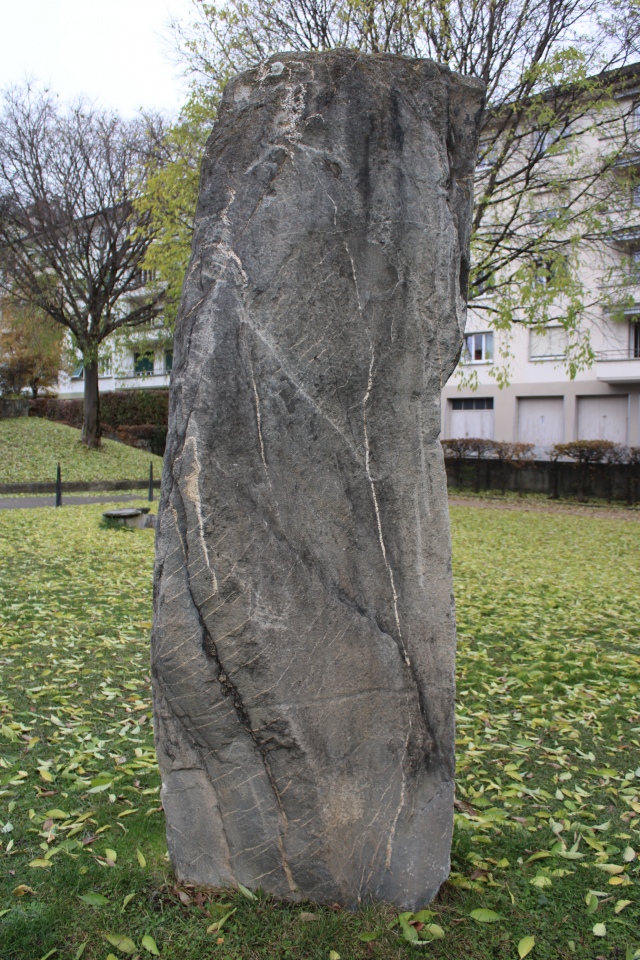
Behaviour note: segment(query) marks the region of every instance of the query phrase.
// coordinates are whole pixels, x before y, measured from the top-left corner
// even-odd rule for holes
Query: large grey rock
[[[473,170],[483,87],[429,61],[336,52],[280,55],[230,81],[204,157],[193,254],[186,278],[175,343],[170,423],[158,527],[153,658],[157,743],[170,856],[178,877],[215,886],[240,883],[282,896],[353,905],[368,895],[408,908],[429,901],[448,874],[453,805],[454,621],[445,476],[439,440],[440,392],[459,356],[464,320]]]

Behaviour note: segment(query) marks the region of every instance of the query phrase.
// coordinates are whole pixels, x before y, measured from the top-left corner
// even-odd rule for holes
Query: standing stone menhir
[[[464,326],[473,169],[484,88],[431,62],[344,52],[282,54],[229,82],[204,158],[192,260],[187,272],[175,343],[170,422],[158,528],[153,666],[157,739],[170,857],[179,878],[215,885],[245,884],[284,897],[355,905],[364,897],[382,898],[407,909],[429,901],[448,874],[453,805],[454,622],[445,475],[439,442],[440,390],[457,362]]]

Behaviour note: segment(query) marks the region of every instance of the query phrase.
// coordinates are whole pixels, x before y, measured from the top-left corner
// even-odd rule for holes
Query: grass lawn
[[[220,958],[293,958],[299,960],[402,958],[417,954],[441,958],[640,958],[640,640],[640,526],[637,520],[456,507],[452,511],[459,634],[458,683],[458,785],[452,875],[418,925],[379,904],[353,914],[309,905],[286,906],[265,897],[177,888],[167,859],[152,736],[147,647],[151,613],[152,531],[113,531],[98,526],[102,507],[0,512],[0,661],[3,689],[0,695],[0,959],[5,960],[99,960],[159,956],[181,960]],[[433,941],[417,948],[406,937]]]
[[[57,464],[60,462],[62,481],[143,480],[148,476],[150,460],[154,465],[154,475],[159,479],[162,469],[161,458],[114,441],[104,440],[100,451],[89,450],[80,443],[80,430],[40,418],[0,419],[0,483],[55,481]]]

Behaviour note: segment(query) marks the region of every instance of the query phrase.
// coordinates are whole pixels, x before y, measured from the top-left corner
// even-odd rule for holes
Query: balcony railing
[[[630,347],[630,348],[602,351],[596,352],[596,360],[599,361],[632,360],[636,360],[640,361],[640,349]]]

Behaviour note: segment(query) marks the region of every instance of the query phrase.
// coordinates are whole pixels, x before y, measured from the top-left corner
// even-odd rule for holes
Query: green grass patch
[[[60,462],[62,481],[109,481],[129,479],[144,480],[148,475],[150,460],[154,465],[154,473],[157,478],[161,477],[162,465],[161,458],[114,441],[104,439],[100,450],[89,450],[80,441],[80,430],[40,418],[19,418],[0,421],[0,483],[55,482],[57,464]]]
[[[452,875],[425,915],[399,917],[385,905],[367,905],[355,914],[304,904],[294,906],[232,892],[199,890],[176,885],[168,862],[153,745],[148,660],[154,532],[101,529],[102,505],[54,510],[0,512],[0,725],[0,957],[4,960],[58,960],[161,956],[178,960],[210,958],[335,958],[403,958],[418,954],[438,958],[535,958],[632,958],[640,948],[639,868],[640,838],[640,574],[639,527],[636,521],[457,507],[452,510],[458,625],[458,776]]]

